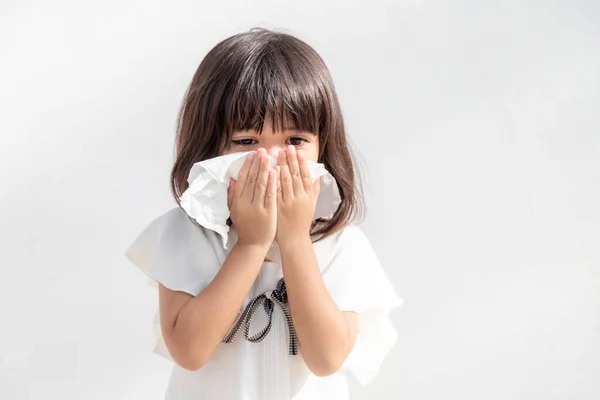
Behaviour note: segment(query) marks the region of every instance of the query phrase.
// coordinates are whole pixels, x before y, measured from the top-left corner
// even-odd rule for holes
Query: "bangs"
[[[229,138],[234,131],[253,130],[261,134],[265,121],[270,120],[273,132],[280,132],[286,130],[299,130],[317,135],[326,124],[327,110],[326,96],[317,84],[322,73],[319,63],[310,60],[297,49],[286,52],[283,48],[267,46],[255,55],[251,55],[237,73],[230,75],[230,90],[224,92],[225,129]]]

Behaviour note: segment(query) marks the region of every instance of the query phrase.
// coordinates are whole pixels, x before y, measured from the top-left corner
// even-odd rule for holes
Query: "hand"
[[[313,182],[308,163],[302,150],[296,151],[295,146],[288,146],[286,150],[281,150],[278,155],[277,178],[277,226],[276,239],[279,244],[289,241],[293,241],[302,236],[309,235],[313,220],[316,204],[320,189],[320,179]]]
[[[277,226],[276,181],[276,172],[270,165],[270,161],[264,148],[249,154],[239,172],[237,181],[231,180],[228,190],[228,203],[231,213],[231,219],[238,233],[238,245],[256,245],[269,247],[274,240]]]

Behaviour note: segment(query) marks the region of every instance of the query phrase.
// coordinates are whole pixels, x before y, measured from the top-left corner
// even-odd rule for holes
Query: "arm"
[[[309,233],[319,192],[319,180],[313,183],[304,152],[290,146],[285,150],[280,151],[277,165],[278,178],[277,231],[276,238],[281,251],[283,271],[286,283],[291,314],[297,334],[300,350],[307,365],[315,375],[322,376],[331,375],[338,370],[353,348],[357,333],[357,317],[355,313],[341,311],[331,297],[322,278]]]
[[[172,291],[161,285],[159,292],[161,328],[168,349],[174,360],[185,369],[192,370],[198,369],[207,362],[231,327],[261,267],[268,250],[274,239],[276,228],[276,191],[275,172],[271,168],[264,148],[250,154],[246,159],[238,175],[238,181],[232,183],[228,191],[228,201],[231,211],[231,218],[238,232],[238,241],[213,280],[195,297],[185,293]]]
[[[357,318],[355,312],[341,312],[331,297],[323,281],[309,234],[305,236],[288,242],[280,247],[290,310],[296,331],[302,355],[308,367],[316,376],[326,376],[335,373],[341,366],[353,348],[357,333]]]
[[[168,349],[174,360],[182,367],[189,370],[197,370],[207,362],[231,327],[259,271],[269,247],[235,245],[221,268],[211,283],[195,297],[183,292],[173,291],[160,284],[159,289],[159,295],[161,330]]]

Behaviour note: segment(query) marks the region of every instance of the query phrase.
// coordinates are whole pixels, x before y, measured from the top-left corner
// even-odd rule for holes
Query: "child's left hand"
[[[313,220],[316,204],[320,189],[320,178],[313,183],[309,166],[302,150],[298,150],[293,146],[288,146],[286,150],[280,150],[278,155],[277,178],[277,223],[276,240],[280,245],[295,240],[304,236],[309,235]]]

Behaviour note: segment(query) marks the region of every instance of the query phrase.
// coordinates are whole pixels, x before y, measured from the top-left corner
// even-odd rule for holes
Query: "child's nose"
[[[273,146],[271,146],[266,149],[269,155],[276,156],[280,153],[279,152],[282,148],[281,146],[275,145]]]

